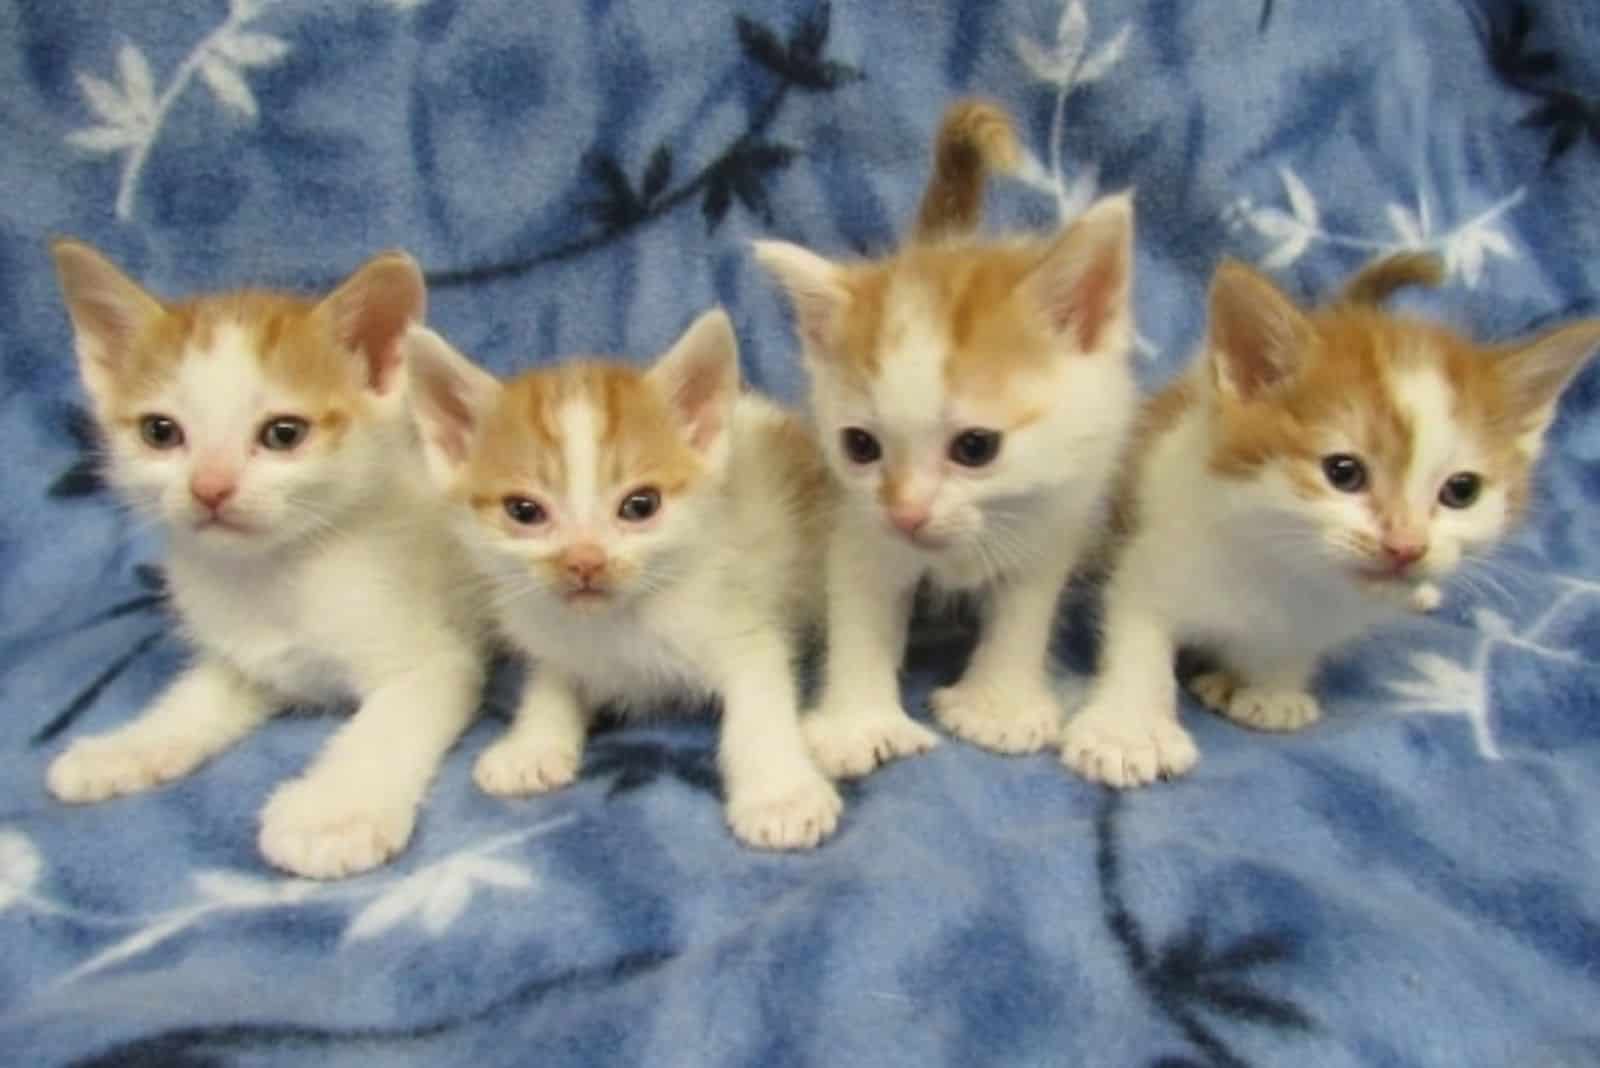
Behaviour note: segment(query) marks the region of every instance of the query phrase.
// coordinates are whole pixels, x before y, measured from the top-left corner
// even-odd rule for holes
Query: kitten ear
[[[739,391],[740,375],[737,341],[728,314],[720,306],[701,315],[647,373],[670,403],[692,447],[716,461],[725,453],[728,430]]]
[[[797,331],[809,352],[821,356],[829,356],[834,343],[838,321],[850,299],[850,291],[845,281],[843,269],[839,265],[800,246],[786,241],[753,241],[754,253],[759,263],[785,288],[793,308]]]
[[[114,386],[122,364],[139,333],[165,313],[164,306],[91,246],[65,237],[51,243],[51,252],[71,323],[82,378],[91,397],[99,404]]]
[[[1242,399],[1249,399],[1293,374],[1313,336],[1310,321],[1292,300],[1263,275],[1237,261],[1225,258],[1216,270],[1211,287],[1206,347],[1216,389]]]
[[[485,417],[497,402],[503,388],[499,381],[450,345],[443,337],[426,327],[414,326],[403,336],[402,347],[407,366],[408,389],[411,412],[420,432],[429,468],[440,483],[447,483],[467,459]]]
[[[424,321],[426,306],[426,287],[420,268],[412,257],[401,251],[388,251],[371,258],[319,304],[318,311],[328,319],[338,341],[364,359],[370,388],[380,394],[387,392],[396,380],[396,373],[404,364],[400,343],[409,326]]]
[[[1560,394],[1586,363],[1600,342],[1600,320],[1588,319],[1555,328],[1540,336],[1502,351],[1499,363],[1509,388],[1511,409],[1536,433],[1542,433],[1552,421]]]
[[[1132,290],[1134,208],[1131,194],[1125,193],[1101,198],[1060,235],[1022,283],[1028,296],[1044,314],[1050,329],[1071,339],[1079,353],[1123,352],[1132,340],[1131,294]]]

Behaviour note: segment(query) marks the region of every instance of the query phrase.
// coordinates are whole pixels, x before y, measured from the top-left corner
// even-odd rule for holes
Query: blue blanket
[[[0,7],[0,485],[9,504],[0,514],[0,1062],[31,1065],[566,1064],[1572,1065],[1600,1060],[1600,420],[1600,368],[1565,397],[1531,520],[1499,556],[1452,584],[1441,613],[1392,626],[1338,656],[1323,675],[1326,722],[1291,738],[1249,734],[1185,704],[1204,759],[1185,780],[1119,796],[1070,778],[1052,755],[1006,760],[954,742],[849,787],[842,831],[816,853],[775,857],[740,848],[722,825],[709,725],[665,725],[601,732],[573,789],[516,804],[484,796],[468,774],[515,694],[515,671],[496,679],[481,723],[447,761],[409,852],[380,872],[332,885],[281,878],[254,851],[255,815],[272,786],[297,772],[335,726],[327,715],[283,718],[188,779],[145,796],[69,810],[43,791],[45,763],[72,738],[126,721],[171,673],[181,653],[163,606],[159,551],[100,484],[44,239],[61,231],[90,239],[165,294],[250,282],[319,288],[384,246],[406,246],[430,269],[433,325],[502,372],[578,351],[650,356],[713,301],[732,310],[752,382],[789,400],[804,393],[780,297],[753,266],[748,240],[772,234],[835,252],[883,250],[912,216],[937,115],[957,92],[998,97],[1020,118],[1034,161],[990,198],[996,225],[1051,225],[1103,190],[1137,189],[1140,374],[1152,387],[1182,363],[1200,334],[1205,281],[1222,253],[1261,263],[1304,297],[1323,293],[1377,250],[1427,246],[1449,260],[1449,286],[1411,304],[1484,338],[1509,337],[1589,307],[1600,286],[1600,7],[1561,0],[1127,0],[903,2],[392,0],[20,0]],[[922,630],[906,678],[912,707],[958,663],[969,635],[959,617]],[[1086,601],[1073,598],[1062,629],[1062,658],[1081,672],[1090,656]]]

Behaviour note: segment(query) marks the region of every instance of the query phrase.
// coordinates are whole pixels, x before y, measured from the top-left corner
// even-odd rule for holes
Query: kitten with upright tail
[[[862,776],[884,761],[926,751],[938,738],[902,708],[898,679],[914,593],[925,578],[941,589],[982,594],[983,635],[961,680],[932,694],[933,716],[953,734],[1000,753],[1032,753],[1053,742],[1060,729],[1060,710],[1049,675],[1049,646],[1057,603],[1069,572],[1100,531],[1108,490],[1136,409],[1137,391],[1130,365],[1134,206],[1129,195],[1107,197],[1055,234],[992,239],[975,236],[986,172],[1014,168],[1021,154],[1008,116],[993,104],[964,100],[945,113],[935,146],[933,171],[912,236],[898,252],[873,260],[840,263],[783,241],[756,242],[756,256],[787,292],[810,378],[814,422],[840,498],[827,544],[828,653],[822,695],[806,726],[811,749],[832,777]]]
[[[531,673],[512,727],[480,758],[474,774],[483,790],[508,797],[550,791],[571,783],[578,773],[590,718],[600,707],[647,714],[674,703],[719,698],[723,707],[719,754],[728,823],[741,842],[768,849],[809,849],[834,833],[842,801],[806,753],[798,719],[797,642],[817,615],[817,555],[829,492],[820,456],[796,416],[741,388],[737,344],[728,317],[719,309],[702,315],[648,371],[621,361],[575,360],[501,382],[426,329],[407,338],[416,412],[434,475],[450,498],[450,514],[478,565],[500,632],[531,660]]]
[[[1328,307],[1304,311],[1264,276],[1238,262],[1224,261],[1210,286],[1208,334],[1193,368],[1151,400],[1144,410],[1118,499],[1118,528],[1106,590],[1101,662],[1085,706],[1066,724],[1061,737],[1062,761],[1086,778],[1122,788],[1188,772],[1198,757],[1179,719],[1173,661],[1179,646],[1197,646],[1217,663],[1187,683],[1201,702],[1242,726],[1275,731],[1299,730],[1320,718],[1310,682],[1324,654],[1400,613],[1437,603],[1437,587],[1462,561],[1495,545],[1527,507],[1533,470],[1562,391],[1600,343],[1600,320],[1582,320],[1515,343],[1481,346],[1441,326],[1383,311],[1376,304],[1399,286],[1437,282],[1438,263],[1413,256],[1370,265]]]
[[[401,338],[424,315],[425,288],[417,263],[401,252],[378,255],[320,302],[258,290],[165,301],[151,295],[86,244],[62,239],[52,249],[75,338],[79,368],[102,439],[107,479],[134,511],[163,530],[170,601],[194,654],[191,664],[142,715],[120,728],[74,741],[48,768],[48,787],[59,800],[84,803],[147,790],[188,774],[288,705],[358,701],[360,706],[305,773],[275,791],[261,816],[258,845],[269,862],[313,879],[345,876],[377,866],[405,848],[436,768],[475,714],[483,676],[482,628],[470,596],[470,567],[442,522],[406,410]]]

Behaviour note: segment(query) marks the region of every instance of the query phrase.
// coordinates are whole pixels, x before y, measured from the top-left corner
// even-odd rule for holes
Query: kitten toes
[[[71,803],[89,803],[146,790],[186,775],[206,758],[206,751],[180,739],[103,736],[84,738],[74,743],[50,764],[46,778],[48,789],[57,799]]]
[[[411,838],[417,807],[408,801],[384,797],[381,790],[371,791],[353,782],[332,781],[324,777],[307,777],[287,782],[275,792],[262,812],[258,848],[273,865],[299,876],[318,879],[340,878],[376,868],[400,852]]]
[[[1068,721],[1060,736],[1061,760],[1067,767],[1089,781],[1119,788],[1142,787],[1160,779],[1174,778],[1189,772],[1198,761],[1198,752],[1189,734],[1170,716],[1130,716],[1121,711],[1092,704]]]
[[[581,741],[577,744],[558,739],[536,737],[524,739],[504,738],[490,746],[481,754],[474,767],[474,779],[485,792],[495,796],[515,797],[552,791],[569,785],[576,779],[581,763]]]
[[[1229,719],[1239,724],[1259,730],[1284,732],[1302,729],[1316,722],[1320,717],[1320,707],[1315,697],[1302,691],[1284,691],[1244,687],[1234,693],[1221,711]]]
[[[853,778],[867,775],[879,766],[898,758],[916,755],[929,751],[940,742],[937,733],[911,719],[897,707],[885,711],[844,709],[819,711],[806,718],[802,725],[811,754],[823,773],[832,779]]]
[[[1222,671],[1212,671],[1195,675],[1187,682],[1187,688],[1204,706],[1218,712],[1226,713],[1230,702],[1238,687],[1237,680],[1229,673]]]
[[[818,845],[836,829],[844,805],[833,785],[813,771],[798,781],[781,786],[746,789],[730,799],[726,812],[727,820],[735,836],[750,847],[778,850],[810,849]]]
[[[1415,612],[1421,614],[1429,614],[1434,612],[1441,606],[1443,597],[1440,588],[1432,583],[1423,583],[1415,588],[1412,592],[1409,601],[1409,607]]]
[[[964,681],[958,685],[935,690],[929,699],[936,718],[950,732],[978,746],[1004,754],[1024,754],[1036,752],[1045,747],[1060,732],[1060,708],[1053,696],[1043,688],[1030,685],[1004,687]]]

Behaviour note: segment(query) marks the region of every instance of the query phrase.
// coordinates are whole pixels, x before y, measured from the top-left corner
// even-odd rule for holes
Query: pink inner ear
[[[421,321],[426,297],[420,277],[409,260],[389,258],[376,260],[364,267],[329,298],[336,332],[340,342],[363,356],[367,362],[369,387],[380,393],[386,392],[403,360],[401,338],[411,323]]]
[[[1115,243],[1103,243],[1091,252],[1089,261],[1076,270],[1057,271],[1044,291],[1044,304],[1051,326],[1058,332],[1070,334],[1081,352],[1095,352],[1105,341],[1105,333],[1116,317],[1127,286],[1126,265]]]
[[[703,364],[694,368],[675,389],[672,401],[688,428],[690,444],[699,451],[707,448],[721,432],[723,420],[719,399],[723,385],[721,367],[711,364]]]

